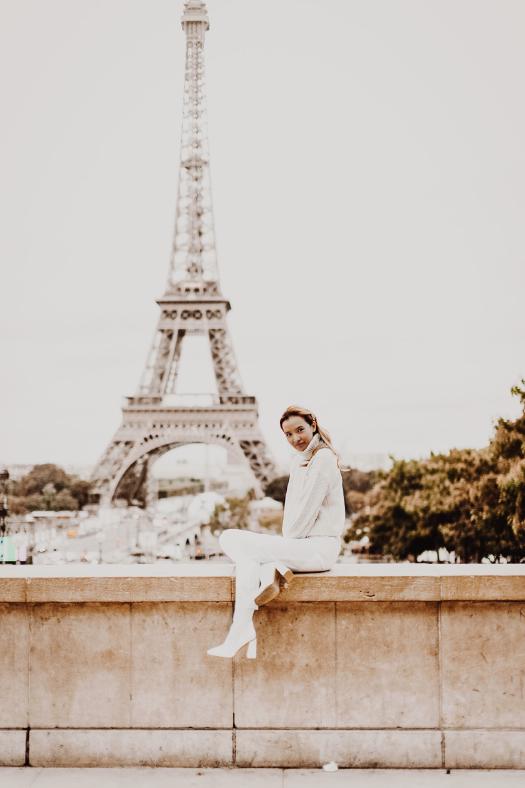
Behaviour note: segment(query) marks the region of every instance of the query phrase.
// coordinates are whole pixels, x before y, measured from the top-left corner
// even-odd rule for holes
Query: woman
[[[208,649],[207,654],[212,656],[233,657],[239,648],[248,643],[247,657],[256,658],[256,634],[253,622],[253,612],[259,607],[277,596],[282,585],[287,586],[294,576],[293,571],[325,571],[331,569],[338,559],[345,520],[345,508],[340,463],[327,431],[321,428],[312,412],[298,406],[289,406],[280,418],[280,426],[286,438],[297,452],[293,459],[285,499],[282,536],[258,533],[237,529],[225,529],[218,540],[223,550],[236,564],[235,604],[232,624],[225,640],[221,645]]]

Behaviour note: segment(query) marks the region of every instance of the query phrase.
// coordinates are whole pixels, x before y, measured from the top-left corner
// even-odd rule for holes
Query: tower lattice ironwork
[[[275,476],[275,468],[259,426],[256,397],[245,395],[226,319],[231,306],[221,292],[217,263],[210,179],[204,84],[204,38],[209,26],[206,4],[200,0],[188,0],[183,7],[182,26],[186,36],[186,57],[179,180],[174,238],[167,285],[163,296],[156,301],[161,309],[153,340],[136,395],[128,396],[122,411],[122,421],[92,473],[92,487],[101,504],[110,504],[125,473],[133,467],[142,481],[146,481],[146,502],[152,504],[153,489],[151,466],[156,459],[173,448],[194,443],[216,443],[228,449],[228,460],[246,464],[253,474],[253,486],[258,496],[262,494],[264,484]],[[200,403],[176,392],[183,340],[190,335],[204,335],[209,342],[217,392],[201,397]]]

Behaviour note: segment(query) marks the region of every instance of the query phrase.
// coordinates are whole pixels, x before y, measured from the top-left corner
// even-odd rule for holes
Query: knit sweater
[[[292,460],[288,485],[285,499],[282,535],[287,537],[302,538],[309,536],[342,536],[345,523],[345,507],[341,472],[338,467],[336,456],[329,447],[320,448],[304,468],[301,464],[308,458],[308,450],[317,442],[312,440],[304,452],[298,452]]]

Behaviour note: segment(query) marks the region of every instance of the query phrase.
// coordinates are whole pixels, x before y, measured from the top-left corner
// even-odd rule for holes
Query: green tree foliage
[[[276,477],[267,484],[264,491],[266,496],[270,497],[284,504],[287,486],[288,485],[289,475]]]
[[[224,503],[217,503],[210,518],[209,524],[212,532],[216,530],[221,530],[229,528],[235,528],[244,529],[249,527],[250,512],[249,503],[254,499],[255,495],[253,490],[249,490],[244,497],[227,497]]]
[[[351,527],[345,536],[346,540],[357,538],[357,533],[367,529],[371,553],[391,556],[395,560],[413,560],[424,550],[437,550],[442,547],[455,552],[461,562],[479,562],[483,558],[519,561],[525,558],[525,390],[513,386],[512,393],[520,397],[524,413],[515,421],[499,419],[489,446],[481,450],[455,449],[446,454],[433,454],[424,460],[394,460],[391,470],[379,472],[376,484],[366,495],[365,504],[353,519]]]
[[[51,510],[55,511],[66,510],[76,511],[80,509],[88,502],[89,482],[68,474],[58,466],[49,463],[36,465],[27,474],[17,481],[10,482],[9,509],[12,514],[23,514],[35,510]]]
[[[367,504],[367,495],[373,487],[377,478],[377,471],[366,472],[356,469],[351,469],[342,472],[343,488],[345,504],[345,508],[347,516],[355,514],[363,509]]]
[[[125,499],[128,505],[135,503],[141,506],[145,506],[145,495],[146,465],[136,462],[126,472],[118,484],[115,494],[115,499]]]

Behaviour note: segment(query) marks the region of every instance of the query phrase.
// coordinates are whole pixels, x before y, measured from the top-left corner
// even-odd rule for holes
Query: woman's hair
[[[290,417],[294,416],[298,416],[302,418],[311,426],[315,423],[314,434],[319,433],[321,440],[316,448],[312,452],[311,458],[325,445],[335,454],[339,470],[350,470],[346,466],[342,465],[340,457],[332,444],[329,432],[320,426],[316,416],[309,410],[297,405],[289,405],[280,418],[280,424],[281,430],[284,421]]]

